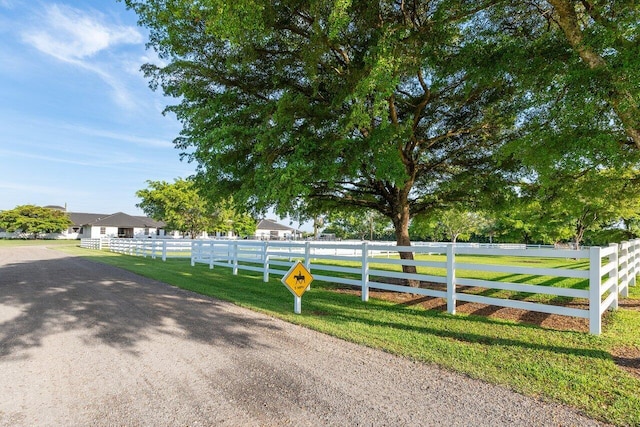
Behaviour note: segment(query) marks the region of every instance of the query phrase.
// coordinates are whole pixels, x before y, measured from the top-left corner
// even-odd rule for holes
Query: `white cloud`
[[[121,168],[125,165],[133,165],[139,161],[131,156],[128,157],[115,155],[115,154],[109,157],[105,154],[102,158],[88,159],[84,159],[80,157],[76,158],[70,157],[66,158],[23,151],[11,150],[0,150],[0,155],[4,158],[18,159],[19,158],[42,161],[51,164],[56,163],[73,165],[77,166],[96,167]]]
[[[165,140],[154,138],[148,138],[122,133],[76,125],[64,124],[58,127],[87,135],[107,138],[119,141],[131,143],[145,147],[172,148],[174,147],[173,142],[169,139]]]
[[[114,46],[122,44],[140,44],[143,40],[141,33],[134,27],[108,24],[99,20],[104,18],[98,13],[90,14],[68,6],[54,4],[46,7],[44,16],[38,28],[32,28],[23,32],[23,39],[42,52],[62,60],[71,62],[91,57]]]
[[[45,193],[60,192],[59,187],[51,186],[34,185],[12,182],[4,182],[0,181],[0,189],[7,190],[24,192],[37,193]]]
[[[0,0],[0,7],[7,9],[12,9],[14,6],[14,2],[11,0]]]
[[[130,94],[119,75],[122,70],[113,69],[119,65],[111,57],[108,62],[100,62],[97,57],[102,53],[111,53],[120,46],[129,44],[136,45],[142,44],[143,37],[136,27],[107,23],[104,15],[96,11],[89,12],[62,5],[53,4],[45,7],[44,13],[33,25],[22,32],[22,40],[45,54],[93,73],[111,87],[114,101],[119,105],[127,109],[132,109],[136,107],[137,103],[134,96]]]

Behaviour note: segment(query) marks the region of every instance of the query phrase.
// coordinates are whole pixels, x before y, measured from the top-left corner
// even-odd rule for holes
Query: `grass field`
[[[73,247],[79,245],[78,241],[74,240],[66,240],[62,239],[54,240],[44,240],[40,239],[36,240],[32,239],[0,239],[0,247],[9,247],[19,245],[23,246],[27,245],[32,246],[50,246],[55,247],[68,246]]]
[[[619,366],[624,363],[637,365],[640,351],[640,310],[620,309],[606,316],[602,336],[593,336],[585,333],[550,330],[533,325],[464,314],[452,315],[419,307],[372,299],[367,303],[361,302],[359,296],[337,292],[335,286],[328,283],[315,283],[302,299],[302,315],[293,314],[293,297],[277,277],[264,284],[260,273],[241,273],[233,277],[230,269],[218,267],[212,270],[202,264],[191,267],[187,260],[155,260],[70,247],[60,247],[66,251],[120,267],[186,289],[221,299],[347,340],[427,363],[433,363],[478,379],[505,386],[524,394],[573,406],[591,417],[617,425],[640,426],[640,376]],[[640,301],[640,285],[631,289],[631,299]],[[541,266],[548,266],[547,261],[541,260]]]

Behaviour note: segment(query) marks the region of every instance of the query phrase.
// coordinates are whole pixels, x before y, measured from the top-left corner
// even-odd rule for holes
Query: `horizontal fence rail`
[[[80,247],[84,248],[100,250],[103,248],[101,239],[97,238],[89,239],[91,238],[83,238],[85,239],[81,239],[81,242]]]
[[[174,239],[137,239],[116,238],[108,240],[110,251],[124,254],[154,258],[161,257],[164,262],[169,258],[190,258],[192,251],[192,240]]]
[[[302,261],[316,280],[359,287],[363,301],[368,301],[370,289],[409,293],[445,299],[449,313],[455,314],[458,301],[491,305],[588,319],[590,334],[601,334],[603,312],[617,308],[619,296],[628,296],[629,286],[636,286],[636,276],[640,273],[640,239],[608,246],[577,250],[548,247],[528,247],[524,245],[469,245],[435,243],[400,246],[388,243],[366,242],[353,243],[339,242],[254,241],[226,240],[148,239],[111,239],[108,243],[111,251],[132,255],[168,258],[190,258],[191,266],[204,262],[209,268],[222,267],[231,268],[235,275],[242,269],[262,273],[265,283],[272,276],[284,276],[295,262]],[[522,259],[543,258],[584,260],[583,268],[544,268],[526,265],[505,265],[478,261],[470,262],[457,258],[462,255],[499,256],[517,257]],[[509,291],[514,293],[554,298],[574,298],[586,300],[585,308],[575,308],[541,302],[492,296],[490,291]],[[520,277],[545,278],[549,281],[575,279],[584,286],[565,287],[478,278],[482,273],[497,274],[503,277]],[[400,252],[413,252],[415,260],[405,260],[396,256]],[[95,242],[86,242],[84,238],[81,247],[97,248]],[[475,289],[489,291],[487,295],[469,292]],[[414,267],[415,273],[402,271],[405,266]],[[426,269],[436,272],[429,274],[418,271]],[[409,286],[420,283],[430,285],[423,287]]]

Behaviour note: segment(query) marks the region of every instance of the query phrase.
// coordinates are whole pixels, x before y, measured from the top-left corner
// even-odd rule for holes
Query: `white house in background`
[[[164,228],[165,224],[144,216],[133,216],[120,212],[113,214],[100,214],[67,212],[73,224],[66,230],[60,233],[52,233],[41,236],[47,239],[70,239],[93,238],[111,238],[115,237],[140,238],[158,236],[164,236],[165,232]],[[0,229],[0,238],[21,238],[22,232],[9,233]],[[57,209],[64,211],[64,207],[50,206],[45,207]]]
[[[127,238],[141,238],[157,236],[165,236],[164,223],[156,221],[150,218],[141,216],[133,216],[120,212],[112,214],[104,214],[76,213],[70,212],[69,216],[73,224],[66,232],[61,233],[60,238],[72,239],[91,238],[112,238],[116,237]]]
[[[266,240],[297,240],[301,239],[303,234],[302,231],[278,223],[273,220],[268,219],[264,219],[258,222],[255,236],[257,239]]]

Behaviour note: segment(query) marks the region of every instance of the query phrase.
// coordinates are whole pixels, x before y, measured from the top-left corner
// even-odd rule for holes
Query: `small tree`
[[[246,237],[255,236],[257,227],[257,223],[255,219],[247,213],[236,213],[234,220],[234,224],[233,230],[236,235],[242,237]]]
[[[154,220],[166,222],[167,228],[178,231],[184,234],[188,234],[193,238],[212,227],[213,223],[213,216],[205,199],[201,197],[191,181],[178,178],[173,184],[162,181],[147,181],[149,188],[137,191],[136,196],[143,200],[136,205]]]
[[[212,231],[226,233],[231,232],[239,236],[244,237],[255,235],[257,224],[254,218],[245,212],[240,211],[234,204],[233,198],[229,198],[221,201],[216,204],[213,209],[213,214]]]
[[[0,212],[0,228],[4,228],[9,232],[21,232],[31,236],[35,239],[39,238],[42,234],[51,233],[58,233],[68,228],[72,223],[68,215],[63,211],[31,205],[22,205],[10,210]]]
[[[136,205],[155,220],[166,222],[168,228],[187,234],[194,238],[205,231],[224,232],[233,232],[241,236],[249,236],[255,234],[256,222],[252,217],[238,210],[234,205],[233,198],[223,200],[212,206],[209,200],[201,196],[193,181],[177,178],[173,184],[162,181],[147,181],[149,188],[136,192],[137,196],[143,200]]]

